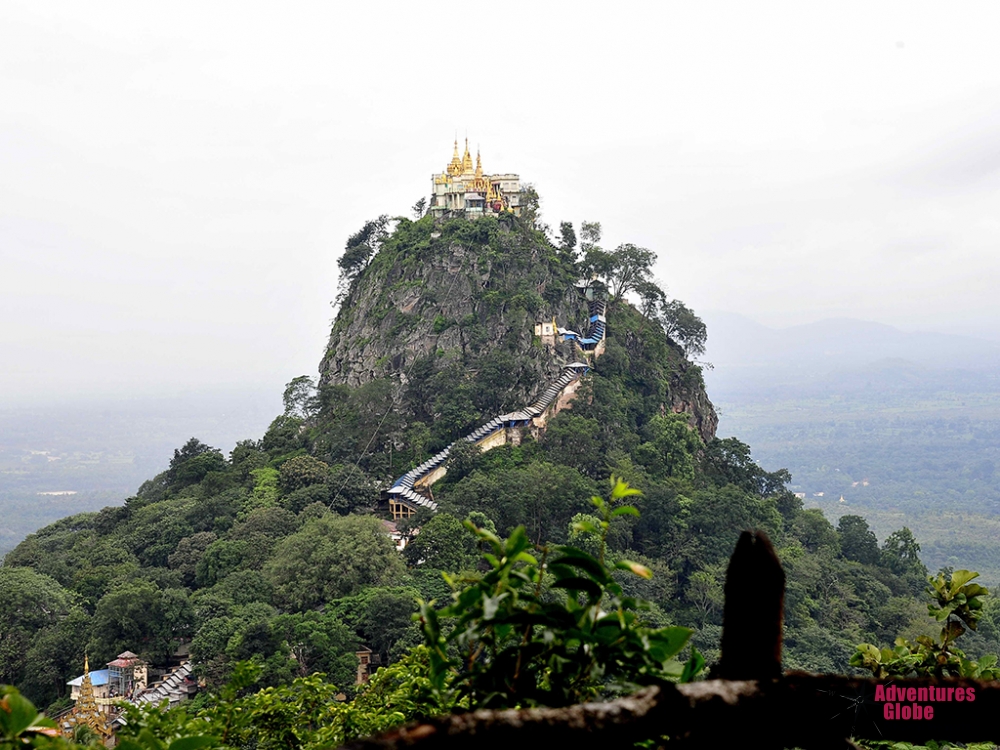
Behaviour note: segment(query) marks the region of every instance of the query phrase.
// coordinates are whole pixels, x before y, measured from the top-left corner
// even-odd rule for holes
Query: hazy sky
[[[843,315],[914,328],[989,333],[1000,326],[1000,10],[995,3],[588,3],[210,3],[6,2],[0,15],[0,405],[33,399],[237,384],[277,387],[298,374],[313,374],[323,351],[336,289],[336,260],[347,236],[376,214],[405,214],[449,159],[455,132],[481,147],[486,171],[514,171],[537,186],[546,222],[600,220],[609,246],[628,240],[659,252],[659,279],[696,310],[732,310],[778,326]]]

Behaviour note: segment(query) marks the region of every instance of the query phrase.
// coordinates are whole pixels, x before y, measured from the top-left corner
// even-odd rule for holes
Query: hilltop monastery
[[[495,215],[503,212],[520,213],[520,183],[518,174],[504,174],[488,175],[484,174],[478,150],[474,167],[466,139],[464,155],[460,158],[456,139],[452,158],[443,172],[432,176],[432,198],[430,208],[432,214],[439,217],[461,210],[468,219],[484,215]]]

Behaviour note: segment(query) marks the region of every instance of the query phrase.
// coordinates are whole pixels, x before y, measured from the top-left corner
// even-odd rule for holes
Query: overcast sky
[[[47,398],[225,386],[276,387],[300,374],[314,374],[325,344],[336,288],[336,259],[348,235],[378,213],[405,214],[450,158],[454,134],[481,148],[486,171],[514,171],[539,189],[545,222],[601,220],[607,247],[629,241],[659,252],[658,278],[696,310],[730,310],[776,326],[847,315],[917,329],[990,333],[1000,325],[1000,12],[995,3],[626,3],[211,3],[53,2],[5,0],[0,18],[0,405]]]

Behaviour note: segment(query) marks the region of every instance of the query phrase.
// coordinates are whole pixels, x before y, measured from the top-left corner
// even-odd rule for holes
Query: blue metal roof
[[[110,669],[102,669],[89,672],[91,682],[95,687],[106,685],[109,681]],[[75,687],[81,686],[84,676],[84,674],[72,680],[67,682],[67,685]]]

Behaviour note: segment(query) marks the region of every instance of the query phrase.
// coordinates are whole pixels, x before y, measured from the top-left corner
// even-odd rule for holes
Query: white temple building
[[[452,159],[443,173],[432,175],[432,198],[430,210],[434,216],[441,216],[460,211],[470,218],[486,215],[495,215],[503,212],[520,213],[520,183],[518,174],[504,174],[486,175],[483,171],[480,156],[477,151],[476,163],[474,167],[467,140],[464,155],[460,159],[456,139]]]

